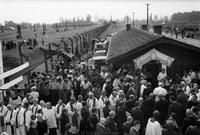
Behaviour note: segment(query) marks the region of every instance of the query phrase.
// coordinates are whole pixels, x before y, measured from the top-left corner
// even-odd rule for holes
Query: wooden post
[[[1,32],[4,33],[4,28],[5,27],[1,26]]]
[[[22,44],[20,43],[18,43],[18,46],[20,58],[21,64],[23,64],[23,61],[21,48]]]
[[[48,63],[47,54],[45,50],[44,51],[45,64],[45,70],[48,75]]]
[[[58,28],[58,24],[56,22],[56,32],[59,32]]]
[[[17,33],[20,35],[17,35],[17,39],[20,38],[22,38],[21,33],[21,26],[19,25],[17,25]]]
[[[49,43],[49,49],[50,55],[51,67],[52,71],[54,68],[53,63],[53,59],[51,53],[51,43]]]
[[[71,42],[71,47],[72,51],[71,51],[74,56],[74,52],[73,39],[72,38],[68,38]]]
[[[34,33],[36,30],[36,25],[34,23]]]
[[[41,34],[46,34],[45,29],[45,24],[43,24],[43,33]]]

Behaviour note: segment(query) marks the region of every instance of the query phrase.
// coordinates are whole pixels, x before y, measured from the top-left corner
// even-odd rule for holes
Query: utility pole
[[[147,31],[149,31],[149,20],[148,22],[149,16],[149,5],[151,4],[148,3],[144,5],[147,5]]]
[[[127,25],[129,21],[128,15],[127,16]]]
[[[133,14],[133,28],[134,26],[134,13],[136,12],[132,12]]]

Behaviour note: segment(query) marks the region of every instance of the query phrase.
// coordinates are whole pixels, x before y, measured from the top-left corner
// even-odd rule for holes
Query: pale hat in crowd
[[[164,83],[160,82],[159,81],[158,86],[163,86],[163,84]]]
[[[91,92],[89,92],[88,95],[95,95]]]

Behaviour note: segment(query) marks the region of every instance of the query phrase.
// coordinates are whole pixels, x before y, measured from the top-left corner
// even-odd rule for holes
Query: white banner
[[[0,89],[7,89],[11,87],[12,86],[13,86],[23,80],[23,76],[21,76],[7,83],[0,87]]]
[[[3,73],[3,74],[0,75],[0,80],[5,78],[18,72],[29,66],[29,62],[26,63],[20,66],[8,71]]]

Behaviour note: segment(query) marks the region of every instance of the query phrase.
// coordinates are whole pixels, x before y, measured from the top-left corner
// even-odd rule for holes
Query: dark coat
[[[174,102],[176,103],[172,103],[169,107],[169,111],[168,109],[169,113],[168,114],[169,116],[172,112],[175,113],[176,113],[175,118],[174,118],[176,121],[179,127],[181,124],[181,119],[183,114],[182,113],[182,107],[180,103]]]
[[[154,110],[158,110],[160,112],[160,116],[158,120],[161,125],[163,125],[165,120],[166,119],[167,119],[168,112],[169,102],[163,99],[158,100],[160,101],[155,102]]]
[[[184,118],[182,128],[182,133],[184,134],[188,127],[191,126],[195,126],[195,125],[197,118],[197,117],[193,115],[189,115],[191,116]]]
[[[61,134],[64,135],[64,134],[66,130],[66,126],[69,122],[69,119],[67,115],[61,115],[60,120],[61,130]]]
[[[140,135],[139,132],[138,132],[132,127],[130,130],[129,135]]]
[[[104,108],[103,106],[103,110],[104,118],[107,118],[109,115],[110,110],[111,111],[109,107],[105,106]]]
[[[149,118],[151,118],[153,115],[153,110],[155,102],[155,99],[151,98],[147,98],[142,104],[141,107],[141,111],[142,109],[144,116],[145,124],[145,126]]]
[[[80,124],[80,131],[85,131],[81,133],[85,133],[81,135],[87,134],[87,131],[90,131],[90,119],[89,121],[90,114],[88,109],[83,107],[82,109],[81,107],[81,116],[82,118]]]
[[[141,122],[140,123],[141,127],[139,132],[142,133],[143,131],[145,122],[144,121],[144,115],[142,111],[139,107],[135,107],[133,108],[132,109],[131,114],[133,118],[133,120],[137,120]]]
[[[41,122],[37,121],[37,127],[36,128],[38,135],[45,135],[43,134],[47,133],[47,125],[45,120],[44,120]]]
[[[98,123],[96,127],[96,135],[103,135],[107,134],[107,132],[106,128],[102,126]]]
[[[29,128],[28,133],[27,131],[27,135],[38,135],[37,131],[35,130],[37,129]]]
[[[200,135],[200,128],[196,126],[192,126],[188,127],[187,132],[186,130],[185,135]]]
[[[80,87],[81,82],[79,81],[77,81],[75,85],[74,81],[72,84],[73,85],[72,89],[74,90],[74,96],[77,97],[79,96],[77,95],[80,95],[81,88]]]
[[[133,125],[134,124],[125,122],[124,124],[123,122],[122,129],[123,133],[129,134],[130,129]]]
[[[175,131],[170,131],[166,129],[163,129],[162,131],[162,135],[180,135],[182,134]]]
[[[99,121],[96,114],[91,114],[90,117],[90,131],[94,132],[96,130],[96,126]]]
[[[149,97],[150,93],[153,93],[153,89],[152,88],[148,88],[148,87],[144,89],[143,92],[143,97],[144,101]]]
[[[126,109],[122,107],[118,107],[117,112],[117,118],[118,118],[117,122],[117,126],[120,133],[122,134],[122,126],[125,121],[126,123],[127,118],[126,117],[126,112],[125,114],[126,110]]]
[[[106,126],[110,133],[111,132],[115,132],[116,130],[116,124],[113,119],[112,120],[109,116],[106,121]]]

